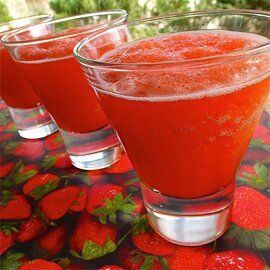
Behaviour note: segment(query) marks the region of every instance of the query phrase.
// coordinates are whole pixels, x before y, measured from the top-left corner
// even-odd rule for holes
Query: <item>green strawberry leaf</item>
[[[11,117],[9,112],[6,108],[5,110],[1,110],[0,117],[0,125],[3,126],[10,122],[11,122]]]
[[[7,181],[9,181],[15,177],[20,170],[21,172],[24,166],[23,160],[22,162],[21,160],[17,162],[11,170],[10,172],[5,179]]]
[[[268,266],[266,266],[262,269],[265,270],[270,270],[270,267]]]
[[[102,257],[104,253],[103,251],[103,247],[90,240],[88,240],[84,242],[82,253],[82,257],[87,260],[89,260],[97,258]]]
[[[129,203],[121,205],[119,209],[127,213],[132,212],[136,209],[137,206],[134,204],[127,204]]]
[[[11,270],[15,270],[19,269],[19,267],[23,264],[19,260],[24,257],[24,254],[20,253],[15,253],[7,252],[3,257],[0,262],[1,262],[0,267],[0,269]]]
[[[0,205],[1,207],[5,207],[12,198],[12,193],[10,191],[6,190],[2,190],[2,194],[0,198]]]
[[[147,231],[152,231],[148,224],[147,220],[146,215],[144,215],[136,217],[133,223],[132,231],[132,235],[135,236],[139,234],[143,233]]]
[[[254,166],[254,170],[258,176],[262,178],[262,179],[266,179],[267,178],[269,174],[268,169],[264,164],[256,163]]]
[[[119,207],[123,200],[123,195],[121,192],[116,195],[115,196],[113,200],[113,204],[115,207]]]
[[[114,212],[109,215],[109,219],[111,223],[116,224],[116,213]]]
[[[1,183],[3,187],[8,188],[12,186],[12,184],[8,179],[7,181],[6,179],[1,182]]]
[[[161,265],[163,270],[169,270],[169,266],[167,261],[165,257],[161,256],[158,256],[157,259],[160,264]]]
[[[257,139],[252,139],[250,143],[250,147],[253,148],[258,148],[264,150],[268,152],[270,152],[270,146],[269,144],[265,144],[261,138],[255,138]]]
[[[122,193],[121,192],[117,194],[116,194],[112,201],[111,199],[105,198],[104,201],[105,206],[103,207],[98,208],[93,211],[93,214],[95,214],[99,215],[99,219],[102,224],[106,224],[107,217],[109,218],[110,222],[116,224],[117,216],[115,215],[119,212],[121,213],[119,214],[125,213],[129,213],[135,210],[137,206],[136,205],[132,200],[130,195],[125,198],[124,197]]]
[[[151,270],[153,266],[155,258],[154,256],[150,255],[145,255],[145,259],[143,264],[141,265],[140,270]]]
[[[114,205],[113,205],[112,201],[107,198],[104,199],[104,200],[106,208],[113,208]]]
[[[3,147],[4,149],[2,154],[11,154],[16,147],[17,147],[19,143],[17,142],[6,142],[8,143],[3,143]]]
[[[59,265],[64,269],[67,269],[69,266],[71,262],[69,258],[67,257],[63,257],[65,258],[58,258],[54,260]]]
[[[52,180],[43,185],[37,187],[29,194],[34,196],[35,200],[39,200],[40,199],[45,195],[52,191],[53,190],[57,188],[58,184],[58,179],[54,179],[56,180]]]
[[[42,162],[41,165],[41,166],[44,170],[48,170],[49,168],[53,167],[56,161],[56,157],[54,156],[45,156],[45,157]]]
[[[233,238],[238,246],[242,248],[244,248],[256,250],[266,250],[270,249],[270,229],[260,230],[249,230],[241,228],[235,224],[232,224],[228,231],[224,236],[225,239],[229,239]]]
[[[83,247],[82,251],[82,255],[78,254],[79,253],[71,249],[70,253],[74,256],[85,260],[89,260],[98,258],[103,256],[107,254],[115,251],[117,247],[117,245],[108,237],[106,242],[104,246],[99,245],[94,242],[95,241],[87,240],[85,241]]]
[[[17,185],[25,182],[29,179],[36,175],[39,172],[36,170],[31,170],[24,172],[14,176],[13,180],[14,184],[16,184]]]
[[[6,236],[10,236],[13,230],[14,233],[15,232],[19,232],[19,231],[17,227],[18,225],[16,221],[2,221],[1,224],[1,231],[3,231],[4,232]]]
[[[139,181],[139,179],[140,178],[136,177],[135,178],[127,180],[124,184],[126,185],[124,186],[128,186],[133,184]]]
[[[101,224],[105,225],[107,221],[106,216],[107,215],[101,215],[100,217],[99,215],[99,220]]]

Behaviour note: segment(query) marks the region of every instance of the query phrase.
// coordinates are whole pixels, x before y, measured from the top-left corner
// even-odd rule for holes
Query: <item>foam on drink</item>
[[[254,34],[221,30],[203,30],[199,31],[192,31],[163,35],[125,44],[103,55],[99,60],[103,62],[115,63],[144,64],[158,64],[155,77],[152,72],[147,71],[147,66],[138,66],[137,70],[130,72],[123,72],[118,74],[117,80],[112,81],[110,77],[110,71],[99,76],[105,89],[111,90],[112,86],[116,91],[109,91],[97,90],[104,93],[127,99],[152,102],[186,100],[228,94],[257,83],[268,77],[270,64],[269,59],[269,55],[264,54],[245,57],[240,60],[238,50],[247,50],[269,42],[269,40],[265,37]],[[202,59],[208,57],[210,62],[212,56],[220,56],[220,61],[219,65],[211,66],[207,59],[203,63]],[[192,69],[192,60],[206,64],[200,68]],[[235,57],[227,59],[225,55],[229,53],[236,53]]]

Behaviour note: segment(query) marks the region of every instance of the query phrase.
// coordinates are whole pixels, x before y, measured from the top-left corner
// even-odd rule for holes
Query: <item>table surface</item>
[[[142,201],[138,179],[126,156],[114,165],[104,170],[84,171],[73,168],[64,149],[58,132],[42,140],[25,140],[20,138],[4,105],[1,104],[0,118],[1,164],[1,183],[2,187],[1,206],[1,216],[8,220],[1,220],[0,250],[3,254],[2,269],[99,269],[105,265],[116,265],[126,269],[197,269],[262,269],[270,264],[270,173],[270,116],[267,112],[263,113],[243,162],[237,174],[236,196],[231,225],[226,234],[213,243],[200,247],[185,247],[169,244],[152,233],[144,222],[145,210]],[[133,236],[140,226],[147,229],[145,233]],[[233,268],[224,268],[226,264]],[[47,261],[40,261],[35,259],[43,259]],[[240,268],[241,264],[247,268]]]

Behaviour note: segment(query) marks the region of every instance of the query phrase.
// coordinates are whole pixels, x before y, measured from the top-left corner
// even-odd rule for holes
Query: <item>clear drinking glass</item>
[[[233,198],[235,174],[244,155],[270,90],[270,32],[270,13],[258,11],[218,10],[170,15],[137,21],[110,28],[82,40],[74,49],[74,54],[82,66],[89,81],[98,95],[101,105],[113,124],[141,181],[142,192],[150,224],[158,233],[169,241],[187,246],[200,245],[213,241],[225,232],[229,224]],[[104,48],[116,43],[115,38],[110,42],[103,43],[103,38],[116,33],[124,32],[124,36],[118,35],[119,45],[104,54]]]
[[[68,153],[74,166],[78,168],[87,170],[103,168],[112,164],[120,158],[122,152],[122,148],[113,130],[109,124],[108,120],[101,108],[93,91],[89,90],[89,85],[80,66],[72,54],[74,45],[83,38],[98,31],[109,26],[122,24],[126,19],[127,13],[123,10],[110,10],[63,18],[29,27],[5,37],[3,41],[6,46],[17,63],[24,72],[35,91],[57,124]],[[105,39],[114,40],[113,36],[109,36]]]
[[[18,67],[7,51],[0,40],[0,47],[1,59],[0,63],[1,77],[1,93],[0,95],[7,105],[13,119],[18,129],[19,133],[22,137],[32,139],[45,137],[58,130],[57,127],[35,93],[22,72]],[[10,21],[6,23],[0,24],[0,39],[6,35],[11,33],[21,28],[40,22],[48,21],[52,19],[52,15],[36,15],[38,16],[33,16]]]

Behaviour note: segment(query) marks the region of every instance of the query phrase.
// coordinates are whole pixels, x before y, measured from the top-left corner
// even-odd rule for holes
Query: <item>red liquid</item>
[[[257,62],[249,62],[245,59],[237,62],[224,60],[220,64],[213,67],[190,70],[188,65],[184,65],[177,69],[169,70],[167,66],[161,71],[148,72],[138,69],[139,73],[132,72],[115,74],[111,71],[101,77],[104,81],[117,82],[116,89],[117,93],[98,92],[101,103],[105,111],[112,121],[131,160],[140,178],[144,183],[166,195],[184,198],[196,198],[208,195],[224,188],[234,180],[235,174],[248,145],[270,89],[270,78],[265,76],[256,81],[245,80],[245,84],[235,85],[254,73],[253,79],[269,69],[269,55],[257,56]],[[111,62],[158,62],[166,60],[180,60],[220,54],[243,48],[248,48],[255,44],[265,42],[265,39],[256,41],[248,34],[239,36],[222,30],[218,35],[197,33],[165,36],[158,39],[134,43],[120,47],[101,58]]]
[[[40,102],[38,98],[31,87],[28,82],[25,78],[23,73],[18,67],[5,48],[0,45],[0,59],[1,83],[1,87],[0,91],[1,93],[1,97],[5,102],[9,106],[13,108],[20,109],[26,109],[33,108],[39,105]]]
[[[89,85],[78,63],[72,56],[72,51],[74,46],[82,37],[76,39],[64,39],[44,44],[34,45],[28,48],[20,48],[20,59],[26,62],[19,62],[34,89],[60,128],[64,130],[81,133],[93,131],[101,128],[107,125],[108,121],[98,102],[93,90],[89,89]]]

